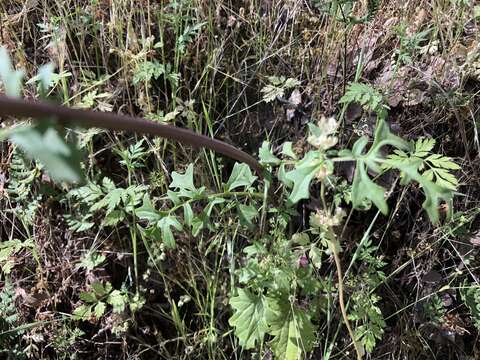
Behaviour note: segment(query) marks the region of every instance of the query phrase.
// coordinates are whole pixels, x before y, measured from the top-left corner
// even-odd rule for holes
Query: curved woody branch
[[[47,102],[42,101],[18,99],[6,96],[0,95],[0,116],[8,116],[33,118],[38,120],[44,118],[52,117],[61,122],[72,123],[87,128],[100,128],[112,130],[125,131],[141,134],[158,136],[166,139],[175,140],[183,144],[189,145],[196,148],[202,147],[207,148],[233,159],[248,164],[262,179],[264,170],[260,163],[251,156],[231,145],[221,141],[193,132],[193,131],[169,125],[160,124],[140,118],[130,116],[85,110],[74,109]]]

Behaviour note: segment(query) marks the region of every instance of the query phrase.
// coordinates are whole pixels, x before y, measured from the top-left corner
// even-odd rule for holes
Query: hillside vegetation
[[[0,211],[0,359],[419,359],[480,359],[480,165],[480,1],[470,0],[209,0],[1,0],[0,5],[0,96],[49,101],[66,107],[142,117],[159,124],[169,124],[224,141],[259,159],[262,172],[210,150],[135,132],[85,128],[55,119],[1,118]]]

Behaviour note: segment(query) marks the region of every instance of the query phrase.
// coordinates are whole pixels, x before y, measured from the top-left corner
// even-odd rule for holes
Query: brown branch
[[[87,128],[99,128],[122,131],[134,132],[140,134],[153,135],[172,140],[197,148],[202,147],[207,148],[233,159],[247,164],[255,171],[260,178],[263,178],[264,169],[253,157],[231,145],[221,141],[193,132],[193,131],[169,125],[164,125],[160,124],[140,118],[103,112],[96,112],[89,110],[82,110],[69,108],[48,102],[18,99],[0,95],[0,116],[9,116],[33,118],[37,120],[53,117],[59,121],[63,122],[72,123]]]

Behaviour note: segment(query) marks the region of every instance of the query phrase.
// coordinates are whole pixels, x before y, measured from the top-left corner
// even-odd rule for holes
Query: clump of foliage
[[[0,242],[0,347],[3,354],[39,358],[39,348],[60,358],[117,356],[121,352],[124,357],[299,359],[308,357],[351,357],[354,347],[357,358],[382,356],[386,342],[398,339],[398,329],[410,328],[399,314],[410,309],[411,263],[416,269],[436,261],[435,251],[453,249],[471,275],[475,268],[455,247],[464,239],[455,229],[473,224],[474,215],[465,218],[451,216],[455,192],[463,190],[464,178],[456,178],[459,167],[452,158],[436,153],[439,144],[443,151],[450,151],[442,138],[419,137],[415,129],[403,138],[392,133],[388,113],[391,111],[382,93],[365,81],[374,82],[377,73],[388,79],[389,73],[416,67],[419,50],[424,55],[420,69],[443,59],[428,59],[429,52],[448,52],[448,42],[462,43],[477,19],[477,7],[469,7],[467,0],[448,1],[432,6],[432,14],[441,14],[435,7],[452,7],[469,17],[460,26],[438,26],[420,16],[415,27],[403,22],[393,27],[397,37],[368,24],[380,10],[380,1],[339,1],[283,2],[282,5],[209,4],[192,0],[154,3],[130,13],[114,1],[108,10],[100,0],[59,4],[58,10],[4,5],[2,41],[9,42],[9,27],[17,18],[44,16],[39,26],[39,42],[45,46],[35,59],[50,57],[59,66],[45,65],[25,84],[29,95],[38,93],[40,98],[59,97],[66,105],[135,114],[137,111],[157,122],[169,122],[209,135],[225,137],[256,152],[260,140],[248,129],[252,113],[257,117],[262,130],[269,132],[258,153],[265,168],[265,179],[253,174],[249,166],[218,158],[207,151],[197,153],[171,142],[91,129],[88,131],[65,127],[53,119],[1,129],[1,139],[10,141],[4,148],[4,165],[0,171],[0,191],[5,201],[4,226],[8,238]],[[479,303],[476,275],[459,287],[449,314],[460,312],[467,320],[468,333],[479,329]],[[321,116],[334,113],[339,91],[344,109],[362,108],[363,117],[375,122],[373,137],[348,138],[351,119],[342,112],[335,117]],[[15,70],[5,51],[0,49],[0,79],[8,95],[20,97],[22,94],[23,71]],[[448,306],[443,297],[428,295],[422,303],[424,319],[444,335]],[[404,336],[394,350],[387,343],[390,356],[417,357],[415,346]],[[446,270],[451,294],[467,273],[455,265]],[[368,42],[360,49],[350,48],[350,37],[359,27],[367,31]],[[445,347],[423,338],[421,351]],[[467,98],[461,86],[444,95]],[[420,136],[438,133],[422,122]],[[474,96],[462,102],[461,115],[454,123],[462,123],[465,103],[477,101]],[[461,82],[470,83],[470,72],[462,65]],[[396,91],[398,78],[395,72],[386,91]],[[395,121],[409,112],[394,106]],[[422,220],[420,203],[435,227]],[[35,26],[23,32],[22,38],[36,35]],[[394,63],[381,55],[386,45]],[[400,319],[398,326],[386,326],[387,320]],[[53,296],[44,302],[40,294],[45,290]],[[456,125],[439,122],[442,131]],[[51,12],[70,14],[67,16],[45,16]],[[389,295],[402,288],[394,302]],[[230,130],[242,125],[242,135]],[[345,175],[339,170],[347,166],[351,174]]]

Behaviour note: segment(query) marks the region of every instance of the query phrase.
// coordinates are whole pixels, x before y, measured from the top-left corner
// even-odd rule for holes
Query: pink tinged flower
[[[298,261],[299,265],[299,267],[300,267],[304,268],[308,266],[308,259],[306,255],[302,255],[299,259]]]

